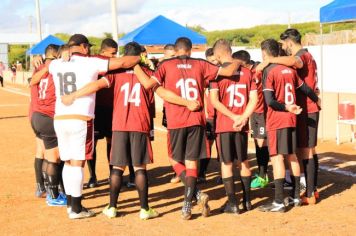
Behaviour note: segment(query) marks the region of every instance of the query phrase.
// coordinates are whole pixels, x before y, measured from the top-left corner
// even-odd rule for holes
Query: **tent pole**
[[[321,65],[320,66],[320,83],[321,89],[320,87],[321,92],[321,96],[322,106],[323,108],[324,100],[324,87],[323,70],[323,32],[322,23],[320,23],[320,61]],[[321,112],[322,117],[321,121],[321,136],[323,141],[325,140],[324,127],[324,111]]]
[[[36,5],[36,12],[37,28],[37,32],[39,37],[39,41],[43,40],[42,39],[42,35],[41,22],[40,9],[40,5],[39,0],[37,0],[35,1]]]
[[[117,13],[117,9],[116,0],[111,0],[112,19],[112,32],[113,40],[116,42],[118,42],[118,26]],[[118,56],[119,54],[119,49],[117,54]]]

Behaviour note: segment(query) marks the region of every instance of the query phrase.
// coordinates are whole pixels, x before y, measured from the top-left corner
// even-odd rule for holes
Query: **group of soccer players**
[[[221,169],[221,179],[226,191],[227,201],[220,210],[226,213],[239,214],[240,210],[235,188],[234,168],[238,166],[243,194],[242,205],[245,212],[252,209],[250,189],[266,187],[269,182],[267,172],[269,159],[272,163],[275,191],[274,201],[258,208],[262,211],[284,212],[289,205],[315,204],[318,197],[317,186],[317,174],[318,164],[316,152],[318,118],[320,107],[317,86],[316,64],[310,53],[301,47],[301,35],[296,29],[289,29],[281,34],[280,42],[270,38],[261,43],[263,63],[252,62],[247,51],[232,52],[230,43],[222,38],[206,51],[207,60],[191,58],[192,44],[189,38],[179,37],[174,44],[165,46],[165,58],[156,65],[148,60],[142,46],[135,42],[124,45],[124,57],[116,58],[118,44],[110,38],[102,41],[100,55],[90,57],[90,43],[84,35],[74,34],[65,46],[48,45],[44,58],[35,60],[36,69],[30,82],[31,88],[30,120],[35,133],[37,146],[35,168],[37,187],[36,196],[45,197],[49,206],[67,206],[67,212],[70,219],[93,217],[95,213],[82,206],[82,194],[84,178],[83,169],[87,160],[90,172],[88,187],[97,187],[95,167],[97,140],[105,137],[107,142],[107,156],[110,168],[109,185],[109,203],[102,211],[109,218],[116,218],[118,198],[123,184],[123,174],[127,166],[130,170],[130,183],[136,187],[140,202],[140,219],[156,218],[160,214],[148,205],[148,186],[147,165],[153,162],[152,144],[155,107],[154,92],[164,100],[165,122],[167,129],[167,154],[176,176],[184,186],[184,198],[181,214],[183,220],[191,219],[193,201],[200,206],[202,216],[206,217],[210,215],[209,196],[197,188],[198,177],[204,182],[209,162],[212,145],[215,141]],[[255,143],[258,171],[253,181],[247,153],[250,126]],[[285,199],[282,191],[290,183],[292,193]]]

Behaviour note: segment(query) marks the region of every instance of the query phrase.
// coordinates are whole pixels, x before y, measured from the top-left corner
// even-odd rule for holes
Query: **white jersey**
[[[82,88],[89,83],[98,80],[98,74],[107,72],[108,68],[108,60],[96,57],[91,57],[79,54],[75,54],[71,56],[70,61],[65,61],[58,59],[51,62],[49,68],[49,73],[52,74],[55,87],[56,100],[55,111],[55,116],[68,115],[79,115],[88,116],[94,118],[95,98],[95,93],[77,99],[69,106],[64,105],[61,101],[60,97],[76,91]]]

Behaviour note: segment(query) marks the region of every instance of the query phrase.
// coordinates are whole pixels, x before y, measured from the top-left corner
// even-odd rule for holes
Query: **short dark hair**
[[[272,56],[277,57],[279,54],[279,44],[276,40],[272,39],[266,39],[268,40],[264,40],[261,44],[261,50],[265,51],[267,54]]]
[[[205,52],[205,57],[207,58],[213,56],[214,54],[213,48],[208,48]]]
[[[296,29],[291,28],[286,30],[280,35],[280,39],[283,40],[289,39],[293,41],[295,43],[301,44],[301,37],[302,37],[299,31]]]
[[[192,48],[192,42],[189,38],[185,37],[181,37],[177,39],[175,43],[175,50],[177,50],[182,49],[186,51],[190,51]]]
[[[167,44],[164,46],[164,50],[174,50],[175,45],[173,44]]]
[[[141,54],[142,50],[141,45],[140,45],[136,42],[129,42],[131,43],[127,43],[124,47],[124,55],[127,56],[139,56]]]
[[[115,40],[114,40],[110,38],[107,38],[103,40],[101,44],[101,49],[99,50],[102,50],[108,48],[113,48],[117,49],[118,47],[117,41],[116,43]]]
[[[225,39],[221,39],[217,40],[214,44],[213,49],[214,53],[216,49],[224,50],[225,51],[229,51],[231,53],[232,51],[231,46],[231,42]]]
[[[58,45],[52,44],[50,44],[46,47],[45,52],[45,57],[48,58],[54,58],[57,57],[53,55],[54,53],[57,54],[60,46]]]
[[[245,50],[240,50],[232,54],[232,56],[234,59],[238,59],[248,64],[249,63],[251,62],[251,57],[249,53]]]

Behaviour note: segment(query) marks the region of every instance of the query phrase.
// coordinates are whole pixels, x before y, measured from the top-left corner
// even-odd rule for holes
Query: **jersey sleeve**
[[[161,85],[164,83],[166,72],[165,65],[164,61],[151,76],[153,78]]]
[[[93,68],[99,73],[106,73],[108,71],[109,61],[108,59],[105,59],[97,57],[90,57],[89,59],[89,63],[91,67],[92,68]]]
[[[203,60],[201,61],[203,70],[202,69],[204,79],[209,81],[216,80],[216,77],[217,79],[219,73],[220,67],[217,66],[213,64]]]
[[[272,77],[271,73],[267,73],[266,70],[263,74],[262,82],[263,84],[263,91],[274,91],[274,87],[273,76]]]

